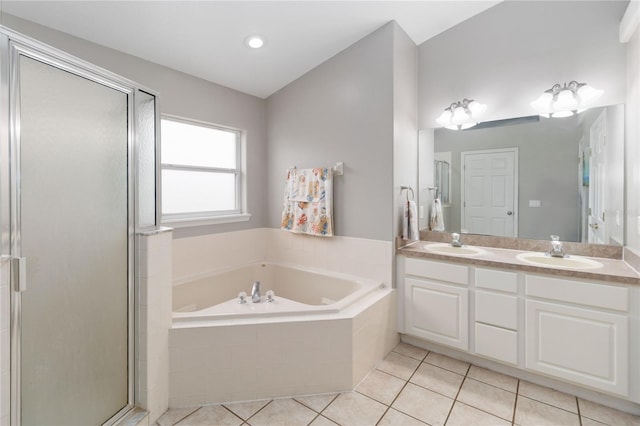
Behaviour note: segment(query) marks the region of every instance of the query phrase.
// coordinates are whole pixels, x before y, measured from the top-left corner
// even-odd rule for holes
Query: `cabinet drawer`
[[[595,307],[616,310],[625,312],[628,311],[628,288],[611,285],[606,285],[540,276],[532,275],[526,275],[525,279],[526,285],[526,295]]]
[[[475,323],[475,351],[477,354],[515,365],[518,363],[518,336],[517,332],[482,324]]]
[[[405,274],[410,275],[428,278],[459,284],[468,285],[468,266],[457,265],[446,263],[408,258],[405,263]]]
[[[476,287],[513,293],[517,293],[517,273],[480,268],[476,268],[475,281],[476,279]]]
[[[518,304],[517,297],[508,295],[501,294],[482,291],[476,291],[476,298],[475,302],[476,312],[476,321],[509,329],[517,330],[518,326]]]

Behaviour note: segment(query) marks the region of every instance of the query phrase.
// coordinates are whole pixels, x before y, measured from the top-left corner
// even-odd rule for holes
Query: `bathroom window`
[[[162,212],[163,222],[174,226],[184,226],[231,222],[248,220],[249,216],[244,210],[242,194],[243,183],[242,162],[242,135],[240,131],[199,122],[164,116],[161,121],[162,198]]]

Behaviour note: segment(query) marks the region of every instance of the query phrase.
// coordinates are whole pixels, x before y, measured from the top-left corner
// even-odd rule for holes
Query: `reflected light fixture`
[[[596,100],[603,94],[603,90],[596,89],[585,83],[580,83],[572,81],[563,85],[555,84],[552,88],[547,90],[537,99],[530,104],[541,116],[558,118],[567,117],[577,114],[585,110]]]
[[[465,99],[461,101],[455,102],[445,109],[443,113],[436,119],[437,123],[448,129],[455,130],[462,130],[470,128],[474,126],[478,123],[478,120],[486,110],[486,105],[473,100]]]

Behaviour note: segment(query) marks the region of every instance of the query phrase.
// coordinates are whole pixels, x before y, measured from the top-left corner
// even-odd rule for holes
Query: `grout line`
[[[385,416],[391,407],[402,393],[409,383],[411,379],[415,374],[419,368],[422,363],[423,362],[419,362],[419,363],[416,367],[413,372],[408,379],[406,379],[404,384],[403,386],[391,402],[387,407],[385,411],[376,424],[376,426],[380,423],[380,422]],[[427,353],[424,358],[430,353],[430,351],[427,351]],[[402,412],[403,414],[408,415],[407,413]],[[414,417],[409,415],[409,417],[416,418]],[[416,419],[417,420],[421,421],[422,420]]]
[[[421,362],[424,362],[424,358],[425,360],[430,351],[426,350],[425,349],[426,353],[422,358],[418,358],[408,355],[395,351],[395,347],[393,348],[391,352],[408,357],[413,359],[418,360]],[[396,346],[396,347],[402,343],[401,341],[401,343]]]
[[[244,423],[247,421],[241,417],[230,409],[223,404],[218,404],[218,406],[220,406],[228,411],[233,415],[238,418]]]
[[[318,413],[320,416],[339,396],[343,393],[341,392],[337,394],[336,395],[322,410],[321,409]],[[329,420],[333,422],[333,421],[333,420],[327,417]],[[311,409],[314,411],[316,410]],[[337,422],[334,422],[335,423],[337,424]],[[325,417],[327,416],[322,416]]]
[[[445,420],[444,422],[445,426],[447,422],[448,421],[451,414],[455,405],[458,400],[458,397],[460,393],[471,367],[470,363],[466,370],[464,377],[463,375],[463,380],[460,385],[458,390],[454,398],[453,397],[453,402]]]
[[[194,414],[202,408],[202,406],[200,406],[197,408],[192,412],[178,420],[177,422],[173,423],[173,425],[177,425],[178,424],[189,417]]]
[[[518,378],[516,389],[516,396],[514,401],[514,405],[512,419],[512,424],[515,425],[515,421],[517,406],[519,396],[520,398],[519,389],[520,385],[520,381]]]
[[[244,420],[247,424],[248,422],[248,421],[259,413],[272,403],[275,400],[271,399],[270,401],[261,408],[255,412],[255,413],[250,416],[245,420]]]
[[[308,426],[312,424],[310,423],[313,423],[319,416],[320,418],[320,414],[314,411],[315,415],[316,414],[314,418],[306,425]]]
[[[538,403],[543,404],[548,406],[571,414],[580,416],[579,410],[577,413],[547,402],[539,400],[535,398],[525,395],[517,395],[523,398],[531,400]]]
[[[577,395],[575,398],[576,399],[577,415],[578,413],[579,422],[580,426],[582,426],[583,422],[582,421],[582,416],[580,410],[580,406]]]

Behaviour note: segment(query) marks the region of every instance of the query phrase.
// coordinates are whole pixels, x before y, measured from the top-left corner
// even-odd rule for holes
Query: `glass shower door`
[[[20,134],[14,140],[17,182],[14,196],[17,206],[14,210],[16,252],[26,259],[26,287],[19,297],[19,324],[21,340],[19,353],[20,415],[22,425],[82,425],[103,424],[130,404],[129,368],[130,354],[129,324],[130,236],[128,158],[129,94],[25,55],[18,55],[16,108]]]

